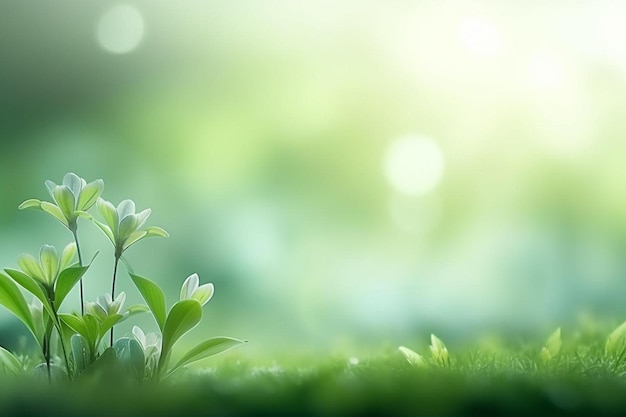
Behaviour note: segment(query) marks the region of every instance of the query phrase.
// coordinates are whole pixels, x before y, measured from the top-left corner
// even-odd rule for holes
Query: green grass
[[[133,383],[114,371],[89,380],[81,379],[49,386],[44,379],[34,384],[32,378],[0,381],[0,415],[126,416],[207,415],[215,416],[272,415],[320,416],[325,415],[431,415],[436,416],[481,415],[623,415],[626,411],[626,364],[622,357],[604,353],[604,339],[585,344],[578,340],[564,344],[560,353],[547,362],[540,360],[540,345],[497,351],[473,348],[450,350],[450,366],[440,367],[426,354],[427,367],[411,366],[396,349],[388,349],[373,357],[351,362],[349,357],[318,359],[289,359],[274,362],[243,360],[232,354],[210,360],[207,368],[200,368],[182,373],[158,386]],[[267,366],[259,366],[259,362],[265,362]]]

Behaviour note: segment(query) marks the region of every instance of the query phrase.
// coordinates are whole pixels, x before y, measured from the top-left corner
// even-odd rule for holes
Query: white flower
[[[181,301],[187,299],[195,299],[203,306],[211,299],[214,293],[214,287],[212,283],[205,284],[199,287],[199,279],[198,274],[194,273],[187,278],[184,282],[181,288],[180,299]]]
[[[103,296],[98,297],[96,302],[85,302],[85,312],[90,314],[98,318],[102,319],[115,314],[120,314],[126,297],[125,293],[121,292],[113,301],[111,294],[106,294]]]
[[[146,335],[140,327],[134,326],[132,330],[133,335],[140,344],[144,350],[144,354],[147,360],[151,356],[160,354],[161,346],[161,338],[160,334],[152,332]]]

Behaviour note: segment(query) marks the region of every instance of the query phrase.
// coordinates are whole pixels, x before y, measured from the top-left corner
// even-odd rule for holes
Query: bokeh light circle
[[[104,13],[100,19],[96,30],[97,40],[100,46],[108,52],[116,54],[125,54],[131,52],[137,48],[143,39],[145,29],[144,24],[144,20],[140,12],[134,7],[130,5],[118,5],[111,8]]]
[[[442,178],[444,167],[444,159],[440,147],[433,139],[423,136],[405,136],[397,139],[391,143],[385,156],[384,166],[386,177],[393,188],[398,192],[409,195],[419,195],[429,192],[437,186]]]

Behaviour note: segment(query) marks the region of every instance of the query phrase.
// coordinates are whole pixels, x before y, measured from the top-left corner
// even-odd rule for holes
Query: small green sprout
[[[443,342],[437,337],[433,334],[431,334],[431,345],[429,346],[433,360],[440,366],[449,366],[449,354],[447,349]]]
[[[549,362],[559,354],[562,345],[561,336],[561,328],[557,328],[548,338],[545,345],[542,349],[540,353],[540,357],[543,363]]]
[[[426,367],[426,362],[423,356],[412,350],[404,346],[400,346],[398,349],[404,356],[409,363],[414,366],[422,368]]]
[[[607,338],[605,345],[605,353],[608,355],[612,355],[616,356],[622,354],[626,346],[626,322],[624,322],[613,331]]]

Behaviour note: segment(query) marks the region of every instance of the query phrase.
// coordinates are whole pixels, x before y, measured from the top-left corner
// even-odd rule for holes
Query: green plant
[[[63,378],[75,379],[81,375],[92,375],[105,368],[115,368],[127,371],[138,380],[159,380],[192,363],[235,347],[246,342],[228,337],[209,338],[189,351],[173,366],[168,366],[174,344],[185,334],[199,323],[202,317],[202,307],[213,297],[214,289],[212,284],[199,285],[199,277],[194,273],[184,282],[179,300],[167,313],[164,293],[156,283],[131,273],[131,278],[147,304],[123,308],[126,295],[122,292],[115,298],[115,286],[119,263],[125,251],[131,246],[145,238],[155,236],[168,237],[166,230],[155,226],[143,227],[151,211],[147,209],[137,213],[133,200],[124,200],[117,207],[100,197],[104,189],[104,182],[100,179],[89,183],[75,174],[69,173],[64,176],[61,186],[49,181],[45,183],[54,203],[32,199],[24,201],[18,208],[34,208],[48,213],[61,223],[72,233],[73,241],[59,253],[53,246],[45,245],[41,248],[38,259],[31,255],[22,255],[16,260],[20,270],[8,268],[0,275],[0,303],[24,323],[37,342],[43,363],[32,366],[37,360],[22,360],[0,346],[0,368],[7,373],[16,374],[44,369],[50,381],[55,374]],[[114,260],[111,293],[100,297],[94,302],[84,302],[83,278],[98,253],[84,266],[78,238],[78,221],[80,217],[90,220],[101,230],[114,246]],[[146,335],[137,325],[133,329],[133,337],[124,337],[114,340],[113,327],[136,314],[150,312],[156,320],[160,333]],[[81,312],[61,313],[60,308],[69,293],[79,281]],[[105,221],[98,221],[87,211],[95,205]],[[56,361],[53,346],[60,350],[62,357]],[[107,347],[102,341],[110,330],[110,341]],[[33,300],[29,305],[23,293],[32,295]]]

